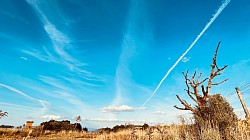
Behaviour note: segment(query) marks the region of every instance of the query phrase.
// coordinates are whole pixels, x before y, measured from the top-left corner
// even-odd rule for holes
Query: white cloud
[[[153,114],[166,114],[166,112],[160,111],[157,111],[153,112]]]
[[[26,61],[28,60],[28,58],[21,56],[23,57],[19,57],[22,59]]]
[[[145,109],[146,108],[136,108],[125,105],[120,105],[122,106],[112,106],[101,108],[102,112],[132,112]]]
[[[114,122],[129,123],[145,123],[145,122],[149,123],[149,121],[141,120],[131,120],[117,119],[107,119],[101,118],[98,118],[94,119],[84,119],[84,121],[88,121],[99,122]]]
[[[51,115],[45,115],[40,118],[49,119],[53,119],[54,120],[62,118],[61,116]]]
[[[187,62],[190,60],[190,57],[184,57],[182,60],[182,62],[186,63]]]

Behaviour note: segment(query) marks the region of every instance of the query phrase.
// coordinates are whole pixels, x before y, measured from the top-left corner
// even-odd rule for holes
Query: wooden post
[[[243,98],[240,90],[237,86],[236,88],[235,88],[241,103],[245,113],[245,117],[247,121],[248,120],[249,122],[250,118],[249,112]]]

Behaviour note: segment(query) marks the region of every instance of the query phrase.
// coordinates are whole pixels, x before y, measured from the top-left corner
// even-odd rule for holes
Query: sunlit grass
[[[120,130],[116,132],[89,132],[67,131],[62,131],[58,132],[50,131],[42,131],[39,127],[34,129],[31,131],[24,131],[16,129],[0,129],[0,139],[6,140],[11,139],[19,139],[26,140],[30,139],[43,140],[52,139],[50,140],[62,139],[60,140],[77,139],[103,140],[222,140],[224,135],[220,132],[218,128],[214,127],[209,127],[203,128],[200,131],[193,125],[185,119],[181,118],[181,123],[177,124],[167,125],[163,126],[157,125],[159,126],[151,126],[144,130],[140,129],[134,129],[136,128]],[[230,137],[229,139],[242,140],[250,140],[250,128],[246,121],[239,121],[236,128],[228,128],[227,132]]]

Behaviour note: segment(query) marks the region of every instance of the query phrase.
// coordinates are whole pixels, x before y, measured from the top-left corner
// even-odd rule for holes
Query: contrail
[[[153,93],[144,103],[141,107],[144,107],[146,104],[155,94],[156,93],[163,82],[167,77],[170,73],[178,64],[183,58],[192,48],[199,39],[210,26],[220,14],[227,5],[229,4],[230,0],[225,0],[213,16],[210,20],[206,25],[204,28],[192,43],[189,47],[179,58],[174,64],[167,72],[166,74],[162,79],[156,88]]]

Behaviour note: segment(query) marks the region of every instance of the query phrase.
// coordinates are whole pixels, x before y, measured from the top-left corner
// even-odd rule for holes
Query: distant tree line
[[[42,122],[40,125],[42,126],[43,130],[58,131],[66,130],[67,131],[72,130],[81,131],[85,131],[87,132],[88,130],[85,126],[83,129],[80,123],[77,123],[71,124],[70,121],[66,120],[61,121],[51,120],[47,122]]]
[[[124,130],[132,129],[136,128],[144,130],[148,128],[149,126],[149,125],[145,123],[146,124],[140,125],[127,124],[123,125],[124,124],[120,125],[117,125],[112,128],[107,127],[105,128],[98,129],[98,131],[102,133],[102,132],[106,132],[108,133],[112,132],[116,132]]]

